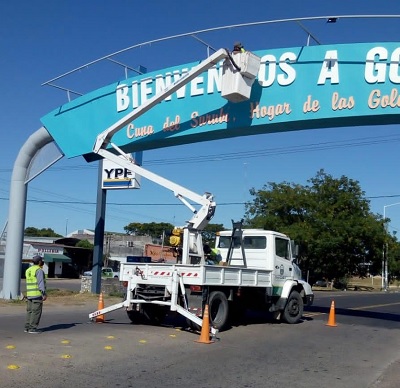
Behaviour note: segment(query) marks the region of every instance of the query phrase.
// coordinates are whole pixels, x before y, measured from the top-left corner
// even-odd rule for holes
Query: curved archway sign
[[[313,46],[256,51],[255,54],[261,57],[261,66],[249,100],[239,103],[229,102],[220,97],[221,85],[222,63],[208,70],[126,127],[114,136],[113,142],[126,152],[130,152],[231,137],[317,128],[400,123],[400,101],[399,91],[400,79],[400,42],[385,42],[319,46]],[[83,155],[88,161],[95,157],[92,151],[97,135],[103,131],[178,78],[198,63],[190,63],[134,77],[106,86],[59,107],[42,118],[42,122],[63,152],[69,158]]]

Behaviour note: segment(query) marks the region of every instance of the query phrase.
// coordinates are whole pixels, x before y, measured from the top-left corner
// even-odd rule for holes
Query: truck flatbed
[[[185,285],[219,286],[217,285],[248,287],[272,287],[272,281],[271,271],[265,270],[246,268],[235,266],[206,265],[168,264],[163,263],[133,264],[121,264],[121,281],[126,281],[133,280],[137,283],[142,284],[165,285],[167,280],[173,278],[173,273],[176,272]]]

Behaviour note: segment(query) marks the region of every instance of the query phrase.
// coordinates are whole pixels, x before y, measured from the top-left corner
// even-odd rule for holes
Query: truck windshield
[[[265,249],[267,245],[266,238],[265,236],[247,236],[243,238],[243,244],[245,249]],[[226,249],[229,248],[230,244],[231,238],[230,236],[220,236],[219,242],[218,244],[218,248]],[[233,247],[236,248],[240,248],[241,245],[239,237],[234,237],[233,242]]]

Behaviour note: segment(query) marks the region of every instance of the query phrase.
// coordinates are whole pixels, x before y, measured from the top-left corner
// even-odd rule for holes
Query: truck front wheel
[[[210,321],[212,326],[220,331],[224,330],[228,326],[229,320],[229,304],[226,296],[223,292],[219,291],[214,291],[210,293],[209,302],[209,309]]]
[[[299,322],[303,314],[303,301],[300,295],[297,291],[292,291],[290,294],[285,307],[282,313],[281,319],[285,322],[289,324],[294,324]]]

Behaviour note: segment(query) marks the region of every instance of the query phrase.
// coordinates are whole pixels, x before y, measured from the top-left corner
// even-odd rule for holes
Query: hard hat
[[[36,264],[37,264],[44,259],[39,255],[34,255],[32,259],[32,262]]]
[[[179,236],[172,235],[169,240],[170,244],[173,246],[177,246],[179,245],[181,240]]]

